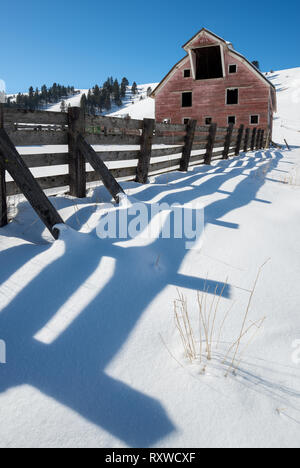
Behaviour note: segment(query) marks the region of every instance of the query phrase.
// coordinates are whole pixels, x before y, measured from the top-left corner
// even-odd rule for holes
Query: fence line
[[[23,110],[4,108],[2,125],[13,146],[58,145],[67,145],[67,151],[61,153],[57,152],[46,154],[28,154],[21,156],[22,160],[28,168],[45,168],[45,176],[34,178],[42,190],[70,187],[70,194],[80,198],[85,197],[88,183],[103,180],[103,174],[96,171],[86,171],[86,163],[92,161],[94,169],[100,167],[96,161],[117,163],[117,167],[108,171],[115,179],[124,178],[146,184],[149,173],[156,173],[179,169],[186,172],[190,166],[204,163],[209,165],[213,161],[239,155],[240,151],[245,151],[265,148],[269,143],[269,133],[260,128],[246,128],[242,125],[235,129],[232,123],[228,127],[218,127],[214,123],[207,127],[197,126],[197,121],[191,119],[186,125],[159,123],[152,119],[137,120],[85,115],[80,108],[70,108],[68,113]],[[4,182],[5,165],[1,163],[0,174],[0,226],[7,224],[6,211],[6,197],[22,193],[22,188],[14,181]],[[68,166],[68,173],[48,176],[47,167],[64,166]],[[155,159],[174,155],[174,158],[162,162]],[[101,147],[101,151],[97,148],[87,150],[87,145],[96,145]],[[108,145],[118,145],[117,149],[108,147]],[[131,148],[121,148],[126,145]],[[108,173],[105,178],[109,180]]]

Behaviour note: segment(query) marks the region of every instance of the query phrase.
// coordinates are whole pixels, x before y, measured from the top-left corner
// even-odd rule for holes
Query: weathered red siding
[[[223,127],[228,126],[228,116],[236,116],[236,126],[243,125],[251,128],[250,116],[254,114],[260,114],[259,127],[268,129],[272,120],[273,111],[271,97],[271,87],[265,82],[251,69],[237,58],[230,55],[230,49],[225,48],[224,53],[226,78],[195,81],[192,76],[184,79],[183,70],[191,67],[189,56],[182,62],[177,70],[155,96],[156,112],[156,120],[160,122],[170,118],[172,123],[182,123],[184,118],[198,119],[198,125],[205,125],[205,117],[212,117],[214,122]],[[239,105],[226,105],[226,88],[239,88]],[[182,95],[183,91],[193,91],[193,108],[182,108]],[[228,68],[230,64],[237,64],[237,73],[229,75]]]

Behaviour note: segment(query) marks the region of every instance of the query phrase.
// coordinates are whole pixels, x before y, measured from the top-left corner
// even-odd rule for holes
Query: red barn
[[[185,123],[190,119],[196,119],[199,125],[210,125],[213,121],[223,128],[231,122],[238,126],[243,124],[247,127],[258,126],[272,132],[273,120],[273,114],[276,110],[276,90],[272,83],[250,62],[233,48],[233,45],[206,29],[202,30],[183,46],[187,54],[183,59],[178,62],[150,95],[155,99],[156,117],[157,122]]]

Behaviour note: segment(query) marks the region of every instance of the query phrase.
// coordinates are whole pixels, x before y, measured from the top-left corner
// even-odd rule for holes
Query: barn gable
[[[210,31],[204,28],[203,28],[185,44],[182,46],[188,55],[178,62],[166,76],[152,93],[150,97],[155,98],[164,86],[183,64],[189,60],[192,74],[194,80],[217,79],[225,78],[227,73],[225,66],[224,59],[225,53],[227,53],[243,64],[262,81],[265,85],[275,89],[273,84],[250,62],[245,57],[234,50],[232,43],[226,41]],[[197,68],[197,62],[207,62],[209,59],[213,65],[213,72],[208,76],[205,75],[206,71],[204,71],[202,75],[199,75],[199,65]]]
[[[187,52],[191,49],[195,48],[215,45],[226,44],[226,41],[219,37],[213,33],[203,28],[200,32],[199,32],[183,46],[183,49]]]

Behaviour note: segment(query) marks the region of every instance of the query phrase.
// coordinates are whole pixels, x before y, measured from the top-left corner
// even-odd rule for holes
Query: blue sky
[[[97,83],[101,84],[109,74],[120,79],[125,75],[130,82],[147,83],[159,81],[184,54],[181,46],[204,26],[233,43],[236,49],[252,60],[260,60],[261,68],[267,71],[300,66],[300,33],[299,22],[300,6],[297,0],[283,2],[266,0],[246,2],[217,0],[204,3],[200,0],[178,1],[153,0],[149,2],[130,0],[126,2],[118,0],[53,1],[43,0],[16,0],[12,2],[2,2],[0,35],[1,45],[0,79],[5,79],[9,93],[27,90],[31,84],[35,87],[56,82],[81,88],[88,88]]]

